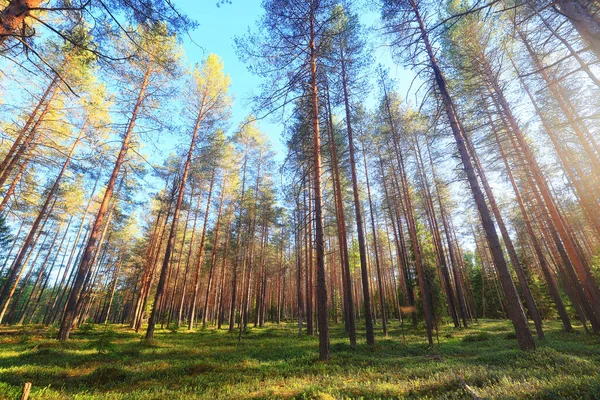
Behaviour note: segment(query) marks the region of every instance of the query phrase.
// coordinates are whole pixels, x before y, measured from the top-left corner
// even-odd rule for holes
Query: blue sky
[[[262,80],[249,72],[244,64],[238,59],[234,47],[234,37],[244,35],[249,28],[253,28],[262,13],[261,0],[235,0],[231,3],[216,7],[216,0],[210,0],[201,2],[190,0],[176,0],[175,4],[184,13],[199,23],[198,28],[182,39],[188,62],[192,64],[199,61],[211,52],[220,56],[224,62],[226,72],[231,76],[232,86],[232,92],[235,96],[232,113],[231,124],[233,130],[250,112],[252,107],[248,102],[249,95],[257,90]],[[374,53],[374,67],[380,63],[389,68],[391,76],[397,80],[400,92],[404,95],[414,75],[393,62],[386,48],[375,48]],[[261,129],[271,138],[274,149],[278,153],[276,159],[281,162],[285,156],[285,148],[280,138],[283,128],[282,124],[267,119],[260,122]],[[365,26],[370,27],[377,23],[377,14],[373,12],[361,14],[361,21]],[[374,105],[378,91],[374,89],[365,105],[371,109]]]

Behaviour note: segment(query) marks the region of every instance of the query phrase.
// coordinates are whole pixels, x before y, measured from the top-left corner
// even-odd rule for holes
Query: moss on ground
[[[402,345],[399,323],[392,323],[389,338],[378,337],[377,344],[370,349],[364,342],[351,349],[340,325],[332,326],[332,361],[318,362],[317,337],[298,337],[294,323],[248,329],[240,343],[235,335],[213,329],[187,331],[158,330],[153,343],[144,343],[142,334],[134,334],[124,326],[97,327],[87,326],[73,335],[69,343],[62,345],[50,337],[56,330],[35,326],[0,329],[0,398],[18,399],[23,382],[33,382],[31,399],[242,399],[292,398],[305,399],[392,399],[396,398],[471,399],[461,384],[463,379],[479,397],[498,399],[540,398],[545,399],[600,399],[600,338],[584,334],[581,328],[572,333],[564,333],[557,322],[545,323],[546,340],[538,342],[538,350],[531,352],[520,352],[507,321],[486,320],[466,329],[454,329],[449,326],[440,327],[439,345],[432,349],[427,347],[423,330],[407,328],[407,346]]]

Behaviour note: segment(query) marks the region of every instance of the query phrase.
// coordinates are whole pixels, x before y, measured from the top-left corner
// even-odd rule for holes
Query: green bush
[[[486,341],[490,340],[490,334],[486,332],[479,332],[477,333],[468,335],[463,338],[463,342],[479,342]]]
[[[97,350],[98,354],[108,354],[114,350],[114,341],[116,337],[116,333],[110,328],[106,327],[104,331],[94,340],[90,341],[90,347]]]
[[[84,335],[86,335],[94,332],[96,329],[95,325],[91,322],[87,322],[83,324],[78,328],[78,333],[80,333]]]

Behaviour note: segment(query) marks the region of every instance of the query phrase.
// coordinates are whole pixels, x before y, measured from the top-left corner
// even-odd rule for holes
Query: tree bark
[[[536,345],[529,330],[523,309],[518,299],[518,295],[507,266],[497,234],[482,192],[479,186],[464,140],[464,132],[460,124],[454,105],[447,88],[446,81],[438,64],[432,47],[429,41],[428,32],[421,17],[415,0],[410,0],[419,27],[422,42],[425,46],[436,84],[441,96],[444,106],[470,186],[482,223],[505,296],[510,318],[513,324],[519,345],[522,350],[535,349]]]
[[[74,283],[67,301],[67,306],[63,315],[58,335],[58,339],[63,342],[68,340],[77,311],[76,307],[87,274],[91,267],[92,256],[104,221],[119,173],[129,147],[134,127],[143,102],[151,73],[151,69],[149,65],[145,72],[134,108],[118,155],[101,204],[93,225],[78,268]]]
[[[208,224],[208,218],[210,210],[213,187],[216,172],[216,168],[213,168],[209,185],[209,189],[207,197],[202,233],[201,234],[196,266],[195,271],[195,275],[192,293],[191,304],[191,308],[188,325],[189,330],[193,329],[194,325],[195,313],[200,281],[201,270],[204,257],[204,250],[207,226]]]
[[[600,60],[600,23],[585,7],[580,0],[556,0],[561,14],[567,17],[572,24],[586,43],[594,53],[596,58]]]
[[[317,304],[319,339],[319,348],[320,360],[327,360],[331,358],[328,319],[329,315],[325,267],[324,224],[322,209],[323,205],[321,183],[321,145],[319,121],[319,109],[317,85],[317,56],[315,26],[315,0],[310,0],[309,7],[309,17],[310,33],[309,37],[310,59],[310,80],[312,113],[313,143],[314,202],[315,222],[315,240],[317,267],[316,285],[317,291]]]

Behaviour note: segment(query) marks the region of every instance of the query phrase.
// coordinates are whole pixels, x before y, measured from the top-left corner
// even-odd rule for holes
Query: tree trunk
[[[39,8],[42,3],[42,0],[11,0],[0,14],[0,46],[11,37],[17,37],[25,39],[20,31],[32,9]]]
[[[57,192],[62,178],[70,163],[71,159],[84,132],[87,124],[87,119],[78,136],[73,144],[67,157],[63,163],[62,167],[37,215],[23,244],[10,270],[0,294],[0,323],[1,323],[15,289],[18,282],[16,278],[19,272],[22,268],[22,262],[33,241],[33,239],[41,222],[45,216],[51,203],[54,199]]]
[[[165,286],[171,258],[171,254],[174,248],[181,207],[184,197],[186,184],[197,139],[200,126],[204,116],[204,105],[205,97],[203,97],[196,119],[192,134],[192,137],[188,151],[181,179],[179,184],[178,195],[175,206],[163,262],[155,296],[154,305],[149,320],[145,338],[146,342],[153,340],[153,335],[158,315],[158,307],[163,301]],[[210,203],[210,190],[209,197],[208,203]],[[204,227],[203,235],[206,228]]]
[[[441,96],[459,152],[479,213],[485,233],[506,299],[509,316],[514,326],[519,346],[522,350],[535,349],[536,345],[529,330],[523,309],[518,299],[518,295],[507,266],[497,234],[482,192],[477,181],[464,140],[464,133],[462,129],[452,100],[448,92],[446,81],[438,64],[432,47],[429,41],[428,32],[424,24],[415,1],[410,0],[421,34],[421,39],[425,45],[436,84]]]
[[[596,55],[596,58],[600,60],[600,22],[589,12],[581,1],[577,0],[556,0],[562,15],[566,16],[578,32],[584,41]]]
[[[202,233],[201,234],[199,247],[195,271],[195,275],[192,293],[191,304],[191,308],[188,325],[188,330],[193,329],[194,325],[195,313],[198,296],[201,270],[204,257],[204,250],[207,226],[208,224],[208,218],[210,210],[213,187],[216,172],[216,168],[213,168],[209,185],[209,189],[207,197]]]
[[[328,117],[330,137],[330,148],[333,176],[333,187],[336,209],[336,218],[340,251],[340,258],[344,303],[344,319],[346,330],[349,335],[350,344],[353,349],[356,345],[356,334],[354,308],[352,293],[352,286],[348,250],[346,230],[346,225],[340,180],[339,165],[337,150],[335,139],[333,122],[328,85],[326,80],[327,89],[326,93]]]
[[[369,283],[369,277],[366,252],[366,247],[364,229],[359,195],[358,180],[356,170],[355,150],[351,120],[349,97],[346,79],[345,62],[342,54],[341,63],[342,85],[343,90],[346,119],[346,124],[348,137],[351,175],[355,213],[356,220],[362,283],[364,304],[364,310],[366,329],[366,339],[368,345],[374,345],[375,343]]]
[[[68,340],[76,314],[77,303],[87,274],[92,266],[91,263],[93,254],[109,205],[119,173],[129,147],[133,130],[143,102],[151,73],[151,69],[149,65],[145,72],[144,76],[132,114],[124,138],[103,198],[93,225],[78,268],[74,283],[67,301],[67,306],[63,315],[58,335],[58,339],[63,342]]]
[[[217,251],[219,236],[219,232],[221,223],[222,209],[224,201],[225,187],[227,183],[227,176],[225,176],[222,183],[221,188],[221,196],[219,204],[217,219],[214,230],[211,257],[210,268],[208,277],[207,282],[206,295],[205,295],[202,320],[202,324],[203,328],[206,328],[207,322],[207,312],[209,296],[211,291],[214,272],[215,267],[216,263]]]
[[[310,26],[310,75],[313,139],[314,206],[315,218],[315,240],[317,267],[316,285],[317,291],[317,304],[319,339],[319,348],[320,360],[327,360],[331,358],[328,319],[329,315],[325,268],[324,223],[322,209],[323,205],[321,183],[321,144],[319,124],[319,110],[317,84],[317,55],[315,29],[315,0],[310,0],[309,22]]]
[[[425,271],[422,261],[421,250],[417,232],[417,226],[414,214],[407,175],[405,168],[405,162],[398,142],[399,134],[394,119],[385,82],[382,81],[383,89],[388,121],[391,132],[393,146],[398,165],[400,178],[400,183],[397,184],[401,193],[401,201],[405,201],[405,214],[417,272],[417,277],[420,288],[429,345],[433,347],[433,332],[434,326],[432,306],[430,302],[430,291],[428,282],[425,276]],[[397,174],[393,173],[393,180],[397,181]]]
[[[570,332],[572,328],[569,317],[549,267],[547,263],[541,247],[538,241],[530,221],[528,213],[526,209],[518,187],[515,180],[499,137],[488,112],[488,118],[494,134],[501,156],[503,160],[512,186],[523,217],[528,234],[531,241],[545,279],[549,289],[550,294],[556,306],[565,331]]]
[[[501,233],[504,242],[512,265],[515,270],[521,290],[526,302],[527,308],[535,326],[537,334],[539,339],[544,339],[541,317],[539,311],[532,294],[523,269],[512,241],[510,237],[499,208],[496,202],[495,198],[475,149],[469,137],[465,135],[465,141],[475,165],[476,169],[485,191],[490,205]]]
[[[237,279],[239,263],[241,239],[242,239],[241,231],[243,210],[245,193],[246,173],[248,153],[248,148],[246,145],[243,164],[242,181],[239,204],[240,209],[236,226],[236,241],[235,252],[232,275],[232,283],[231,300],[229,318],[229,332],[233,332],[235,320],[237,289]]]
[[[384,287],[381,270],[378,245],[377,236],[377,231],[374,214],[373,205],[370,188],[368,167],[365,149],[363,144],[362,148],[367,190],[367,194],[369,205],[371,225],[372,226],[373,244],[373,249],[375,257],[378,287],[381,312],[382,328],[384,336],[387,337],[387,321],[385,299]]]
[[[424,162],[423,162],[420,148],[418,138],[415,138],[415,156],[417,164],[417,172],[420,176],[423,188],[426,213],[429,217],[430,229],[440,268],[441,278],[447,299],[448,311],[456,328],[460,327],[460,323],[456,309],[454,297],[454,293],[446,260],[446,256],[441,238],[440,232],[432,196],[425,170]]]

